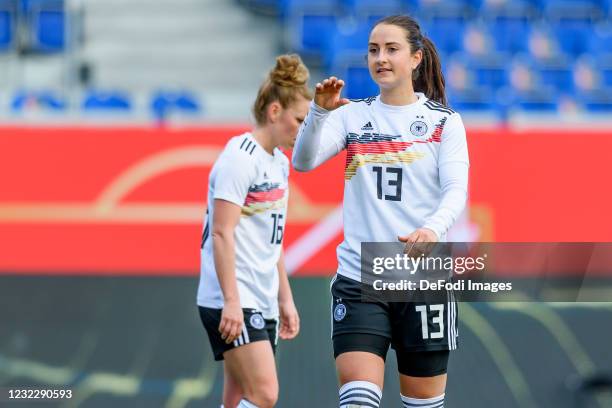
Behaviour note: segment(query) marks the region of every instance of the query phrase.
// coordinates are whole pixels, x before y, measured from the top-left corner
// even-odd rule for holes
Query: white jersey
[[[467,194],[468,155],[465,131],[460,115],[447,107],[427,98],[421,93],[417,93],[418,102],[398,107],[381,103],[380,96],[354,101],[331,112],[325,110],[312,103],[310,111],[299,132],[293,159],[294,168],[305,171],[312,169],[343,150],[347,150],[344,176],[345,184],[343,213],[344,219],[344,239],[337,249],[339,263],[338,274],[360,281],[360,254],[362,242],[398,242],[398,236],[405,236],[422,227],[432,229],[440,240],[445,240],[446,232],[463,210]]]
[[[277,264],[280,258],[288,197],[288,185],[289,161],[282,151],[275,149],[273,156],[266,152],[249,132],[230,140],[212,168],[209,178],[208,201],[208,209],[205,217],[201,253],[201,275],[197,297],[197,305],[213,308],[223,308],[223,296],[215,269],[212,240],[209,233],[213,230],[214,199],[226,200],[242,207],[240,220],[235,229],[235,270],[241,306],[245,308],[258,309],[266,319],[278,317],[278,298],[279,282]]]

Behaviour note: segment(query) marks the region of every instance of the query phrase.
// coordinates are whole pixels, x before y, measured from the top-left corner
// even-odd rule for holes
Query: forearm
[[[225,302],[240,302],[235,270],[235,248],[233,232],[221,231],[213,232],[212,236],[213,242],[213,248],[214,260],[216,272]]]
[[[468,168],[467,163],[450,163],[443,168],[440,175],[442,192],[442,197],[437,209],[432,216],[428,217],[423,227],[434,231],[439,239],[444,235],[455,222],[464,209],[467,198]]]
[[[292,293],[288,278],[288,274],[287,273],[284,262],[284,256],[282,252],[277,265],[279,276],[279,290],[278,299],[280,303],[289,301],[293,301]]]
[[[299,130],[292,156],[292,163],[295,169],[299,171],[308,171],[313,169],[334,155],[340,150],[333,143],[327,147],[322,144],[322,137],[324,124],[330,113],[330,112],[318,106],[313,102],[307,116]]]

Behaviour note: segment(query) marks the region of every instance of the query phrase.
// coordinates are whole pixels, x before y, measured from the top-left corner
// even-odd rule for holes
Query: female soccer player
[[[331,77],[316,85],[315,97],[307,117],[299,132],[293,158],[294,168],[308,172],[346,148],[344,207],[344,240],[338,248],[338,272],[332,283],[332,313],[334,354],[341,387],[339,391],[340,407],[379,407],[384,377],[384,361],[390,344],[396,351],[403,407],[438,408],[443,406],[449,350],[457,348],[456,305],[451,293],[443,304],[362,302],[360,287],[360,243],[365,242],[387,242],[399,240],[408,244],[443,240],[447,231],[464,208],[467,193],[468,159],[465,131],[460,115],[446,106],[444,82],[438,55],[433,43],[423,35],[417,22],[409,16],[393,16],[380,20],[370,32],[367,57],[369,72],[380,89],[380,95],[352,102],[340,96],[344,81]]]
[[[298,55],[282,55],[276,59],[276,65],[260,88],[253,107],[256,125],[254,130],[231,139],[212,168],[209,179],[208,204],[201,246],[201,276],[197,297],[201,320],[208,334],[215,360],[224,360],[224,408],[268,408],[274,405],[278,397],[278,385],[274,356],[278,335],[283,339],[295,338],[299,330],[299,321],[284,265],[281,248],[285,225],[288,191],[289,160],[278,147],[293,147],[297,131],[305,116],[312,96],[307,87],[308,71]]]

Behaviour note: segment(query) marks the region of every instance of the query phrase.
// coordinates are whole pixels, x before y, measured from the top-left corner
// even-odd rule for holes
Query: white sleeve
[[[243,206],[250,187],[256,176],[256,167],[252,161],[248,161],[242,165],[238,165],[227,158],[223,158],[216,171],[214,195],[214,199],[220,199],[231,202],[239,206]]]
[[[342,117],[341,107],[333,111],[329,111],[318,106],[313,101],[307,116],[299,129],[295,147],[293,151],[292,164],[297,171],[308,171],[317,167],[337,154],[345,148],[346,140],[346,132]]]
[[[449,121],[442,136],[438,165],[439,177],[442,196],[439,206],[432,216],[427,219],[423,227],[433,230],[439,238],[447,232],[464,209],[467,198],[468,178],[469,160],[465,128],[458,113],[449,116]]]

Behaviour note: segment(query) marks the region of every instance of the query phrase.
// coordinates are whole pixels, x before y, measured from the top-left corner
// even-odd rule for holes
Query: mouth
[[[377,68],[376,73],[392,72],[393,71],[389,68]]]

